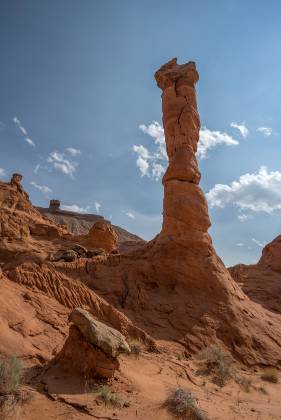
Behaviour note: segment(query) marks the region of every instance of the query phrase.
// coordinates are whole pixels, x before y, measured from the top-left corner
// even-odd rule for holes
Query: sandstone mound
[[[111,252],[117,250],[117,244],[118,238],[116,233],[109,223],[102,221],[98,221],[94,223],[94,224],[86,235],[77,236],[76,239],[79,243],[83,245],[89,249],[102,248],[106,251]]]
[[[258,303],[267,309],[276,313],[281,314],[281,236],[279,236],[270,243],[265,246],[262,252],[262,256],[257,264],[249,265],[240,264],[229,268],[230,273],[235,281],[236,281],[245,293],[247,295],[254,301]]]
[[[124,337],[119,331],[109,327],[93,318],[88,312],[80,308],[75,308],[70,315],[69,319],[73,324],[70,328],[68,337],[61,351],[55,358],[54,363],[61,365],[66,369],[70,370],[72,373],[76,373],[84,378],[100,377],[106,379],[112,378],[115,372],[119,367],[118,355],[122,353],[130,353],[130,348]]]

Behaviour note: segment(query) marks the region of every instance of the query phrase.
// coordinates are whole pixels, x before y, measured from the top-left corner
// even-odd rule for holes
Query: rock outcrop
[[[160,234],[143,249],[111,261],[90,261],[87,265],[87,272],[80,267],[80,276],[86,284],[101,293],[115,306],[119,307],[142,328],[157,339],[176,340],[185,345],[191,355],[206,346],[213,344],[224,347],[231,351],[234,357],[247,364],[278,364],[281,359],[281,345],[280,316],[265,311],[249,299],[232,279],[228,271],[214,250],[211,239],[207,231],[210,225],[206,200],[199,186],[200,175],[195,156],[199,134],[200,123],[196,105],[195,83],[199,79],[194,62],[179,66],[174,58],[156,72],[155,76],[158,86],[163,90],[163,120],[169,165],[163,179],[164,188],[163,225]],[[67,271],[68,275],[74,275],[74,269],[68,266]]]
[[[112,378],[115,372],[119,367],[118,356],[122,353],[130,353],[130,348],[124,336],[118,331],[94,319],[87,311],[80,308],[75,308],[70,315],[69,319],[72,323],[69,331],[69,335],[61,351],[56,357],[54,362],[63,366],[64,368],[85,378],[91,378],[98,377],[106,379]]]
[[[60,207],[60,200],[50,200],[49,208],[37,207],[37,210],[45,217],[53,221],[57,224],[66,226],[73,235],[86,235],[96,222],[103,221],[109,224],[117,234],[118,240],[118,250],[121,252],[129,252],[143,247],[146,242],[141,238],[116,225],[112,225],[109,221],[104,219],[101,215],[94,214],[76,213],[72,211],[62,210]]]
[[[108,252],[117,251],[117,246],[118,238],[116,233],[110,224],[103,221],[99,221],[94,224],[86,235],[77,236],[75,239],[82,245],[89,249],[89,250],[93,249],[102,248]]]
[[[263,248],[261,257],[257,264],[247,265],[241,264],[228,268],[233,278],[239,285],[245,293],[252,300],[258,303],[270,311],[281,314],[281,234]]]
[[[17,252],[17,255],[24,254],[34,255],[46,257],[46,241],[43,246],[40,239],[51,240],[62,238],[69,233],[67,229],[59,226],[50,220],[45,218],[33,207],[28,195],[24,190],[21,184],[22,176],[19,174],[13,174],[10,183],[0,182],[0,262],[8,261],[14,258],[15,252]]]
[[[199,78],[194,61],[179,66],[174,58],[155,73],[156,84],[163,90],[162,97],[163,123],[165,135],[167,153],[169,160],[169,164],[163,179],[164,191],[163,226],[160,235],[161,239],[181,236],[191,232],[205,233],[210,226],[210,222],[205,197],[198,185],[201,177],[195,155],[199,138],[200,121],[197,109],[195,85]]]

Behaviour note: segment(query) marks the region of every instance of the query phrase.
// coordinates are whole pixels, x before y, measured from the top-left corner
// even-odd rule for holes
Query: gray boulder
[[[130,348],[124,336],[118,331],[94,319],[87,311],[80,308],[75,308],[70,315],[69,319],[80,331],[85,338],[88,342],[102,350],[105,354],[115,359],[120,353],[130,353]]]

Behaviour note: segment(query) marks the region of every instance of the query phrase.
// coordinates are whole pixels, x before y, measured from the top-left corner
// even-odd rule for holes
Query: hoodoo
[[[197,107],[195,84],[199,78],[194,61],[181,65],[177,65],[177,59],[173,59],[159,69],[155,74],[157,85],[163,90],[162,99],[163,123],[165,135],[167,153],[169,160],[169,165],[163,178],[164,192],[163,226],[161,234],[161,240],[165,237],[170,240],[171,236],[180,236],[188,232],[199,232],[203,234],[208,230],[210,223],[206,201],[204,195],[198,185],[201,175],[199,171],[195,154],[197,150],[197,145],[199,138],[200,122]]]
[[[214,250],[208,231],[210,224],[207,203],[199,186],[200,174],[195,156],[199,137],[200,122],[197,110],[195,86],[198,79],[195,63],[191,62],[179,66],[174,58],[159,69],[155,75],[158,86],[162,89],[163,120],[169,165],[163,179],[164,190],[163,223],[161,232],[151,241],[131,253],[112,254],[108,253],[92,258],[80,258],[72,262],[46,262],[42,259],[39,265],[31,262],[27,264],[24,252],[21,259],[3,266],[3,274],[10,279],[30,287],[36,287],[44,292],[48,281],[50,286],[49,295],[61,301],[62,290],[57,285],[63,283],[67,290],[73,282],[89,292],[89,287],[105,298],[116,310],[130,318],[135,331],[145,331],[145,335],[154,338],[149,342],[175,341],[182,344],[190,355],[211,344],[226,348],[239,360],[247,364],[280,365],[281,347],[280,315],[270,312],[249,299],[234,280]],[[45,251],[56,251],[58,246],[69,249],[85,240],[103,239],[112,251],[117,243],[117,235],[101,222],[95,224],[89,235],[73,236],[40,215],[23,195],[16,192],[10,184],[1,183],[0,203],[9,203],[2,210],[2,220],[12,220],[18,230],[25,219],[34,249]],[[24,245],[26,251],[26,242],[9,244],[2,240],[2,246],[7,260]],[[76,285],[75,306],[82,306]],[[20,218],[16,217],[14,203],[20,203]],[[90,304],[89,312],[95,314],[94,309]]]
[[[144,329],[155,338],[181,341],[191,353],[211,344],[223,345],[228,348],[234,356],[248,364],[276,364],[281,358],[281,346],[280,317],[265,311],[249,299],[233,280],[220,258],[216,255],[208,230],[210,223],[206,199],[199,186],[200,174],[195,156],[199,137],[200,122],[197,110],[195,85],[199,78],[194,61],[180,66],[174,58],[155,72],[155,80],[162,91],[162,107],[166,146],[169,164],[163,179],[164,190],[163,223],[161,232],[149,243],[140,250],[129,255],[103,261],[101,265],[91,261],[87,266],[87,273],[84,277],[87,284],[102,293],[115,305],[119,307]]]

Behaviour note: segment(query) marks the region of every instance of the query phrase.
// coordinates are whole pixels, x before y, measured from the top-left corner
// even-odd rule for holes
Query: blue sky
[[[176,56],[179,62],[196,61],[200,77],[197,87],[199,109],[202,125],[199,161],[202,177],[201,185],[208,198],[212,225],[210,230],[216,250],[227,265],[243,262],[248,263],[258,261],[262,245],[281,233],[281,106],[280,1],[222,0],[177,0],[173,2],[164,0],[81,0],[0,0],[0,37],[1,57],[0,80],[0,176],[7,181],[12,172],[19,171],[24,175],[24,186],[35,204],[47,207],[49,198],[59,198],[65,206],[77,206],[89,212],[98,212],[113,222],[147,239],[151,238],[160,230],[163,192],[159,175],[166,164],[161,127],[161,94],[154,81],[153,74],[163,63]]]

